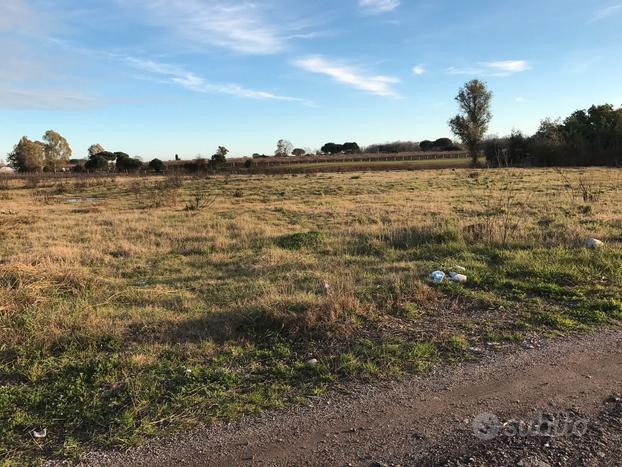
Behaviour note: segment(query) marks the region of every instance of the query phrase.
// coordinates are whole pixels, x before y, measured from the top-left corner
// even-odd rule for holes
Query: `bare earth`
[[[619,398],[622,387],[622,329],[616,328],[589,334],[538,343],[533,348],[507,353],[486,353],[479,362],[442,369],[429,376],[373,386],[359,386],[323,397],[304,407],[296,407],[245,419],[238,423],[211,427],[171,440],[161,440],[125,453],[92,453],[82,458],[85,465],[151,465],[171,466],[194,465],[361,465],[520,465],[524,466],[569,465],[622,465],[622,404]],[[572,436],[550,437],[545,430],[525,436],[511,436],[512,423],[506,424],[500,435],[487,441],[475,435],[473,427],[475,417],[486,412],[496,415],[502,423],[514,420],[528,423],[545,420],[559,420],[559,411],[563,410],[571,425],[581,432]],[[582,420],[587,431],[580,429]]]

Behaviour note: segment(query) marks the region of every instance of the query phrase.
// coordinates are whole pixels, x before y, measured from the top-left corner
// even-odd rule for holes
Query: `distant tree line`
[[[489,166],[533,165],[538,166],[622,166],[622,107],[617,109],[611,104],[593,106],[586,110],[578,110],[564,120],[543,120],[534,136],[526,136],[516,130],[506,137],[485,137],[492,115],[490,110],[493,94],[487,88],[486,84],[478,80],[472,80],[461,88],[456,98],[460,112],[449,121],[449,127],[460,140],[462,145],[457,144],[449,138],[440,138],[434,141],[425,140],[421,142],[403,141],[381,144],[375,144],[363,149],[356,142],[326,143],[315,155],[330,155],[368,153],[392,153],[426,151],[450,151],[468,149],[476,166],[483,151]],[[43,135],[43,141],[32,141],[24,136],[16,145],[7,158],[12,167],[21,172],[62,171],[69,170],[95,172],[132,172],[148,170],[157,173],[167,172],[167,164],[156,158],[147,164],[122,152],[110,152],[97,143],[88,148],[88,160],[71,159],[72,151],[66,139],[57,132],[50,130]],[[225,146],[220,146],[210,159],[198,157],[192,161],[182,162],[176,166],[188,172],[214,171],[226,166],[228,150]],[[289,140],[280,139],[274,152],[275,157],[301,156],[313,151],[295,147]],[[265,158],[270,156],[254,153],[252,159]],[[253,167],[253,160],[248,158],[244,166]],[[181,161],[177,154],[174,160]]]
[[[123,152],[113,152],[105,150],[100,144],[93,144],[88,150],[89,158],[85,161],[75,161],[73,168],[74,171],[79,172],[135,172],[145,168],[143,161],[138,158],[134,158]],[[149,168],[158,166],[155,158],[147,167]]]
[[[330,155],[341,154],[356,154],[361,152],[359,145],[355,142],[348,142],[341,144],[331,143],[324,144],[321,149],[321,153]]]
[[[578,110],[564,120],[544,120],[534,135],[526,136],[519,132],[514,132],[508,137],[491,137],[484,141],[483,148],[489,166],[507,166],[524,165],[547,166],[622,166],[622,107],[615,109],[613,105],[606,104],[591,107],[586,110]]]
[[[398,153],[407,152],[430,151],[457,151],[462,150],[462,147],[458,145],[448,138],[440,138],[434,141],[426,140],[420,142],[406,141],[399,141],[381,144],[376,144],[368,146],[364,150],[365,153]]]

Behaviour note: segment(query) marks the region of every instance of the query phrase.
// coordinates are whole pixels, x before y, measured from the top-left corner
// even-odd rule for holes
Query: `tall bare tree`
[[[289,156],[294,148],[293,144],[290,141],[282,139],[277,142],[277,148],[275,152],[275,156],[280,157],[285,157]]]
[[[474,165],[477,165],[478,159],[478,145],[482,140],[487,130],[492,117],[490,109],[492,98],[492,93],[487,89],[486,84],[478,80],[473,80],[465,84],[456,97],[461,112],[449,121],[449,125],[453,133],[461,139],[463,143],[468,147]]]

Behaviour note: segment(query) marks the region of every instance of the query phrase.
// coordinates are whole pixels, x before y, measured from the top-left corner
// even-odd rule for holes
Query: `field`
[[[110,178],[61,180],[0,180],[0,458],[17,463],[47,458],[74,458],[86,449],[124,447],[137,444],[152,436],[296,403],[356,380],[377,380],[425,372],[433,366],[477,358],[481,347],[504,348],[527,342],[534,336],[555,336],[622,320],[622,171],[614,169],[522,170],[444,170],[274,176],[215,176],[204,178]],[[469,282],[432,284],[428,276],[433,270],[464,266]],[[586,249],[585,241],[592,236],[605,242],[601,249]],[[46,429],[46,437],[35,438],[32,431]]]
[[[410,161],[395,160],[383,161],[346,161],[326,162],[298,163],[290,165],[284,164],[272,166],[258,166],[252,169],[253,171],[266,174],[293,173],[301,174],[319,172],[335,172],[368,171],[405,170],[438,169],[443,168],[469,168],[472,161],[468,158],[456,158],[454,159],[422,160]],[[483,165],[485,161],[483,158],[479,160]]]

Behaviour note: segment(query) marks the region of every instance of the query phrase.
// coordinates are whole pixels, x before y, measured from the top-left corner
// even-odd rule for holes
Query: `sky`
[[[76,158],[86,157],[87,148],[95,142],[112,151],[122,151],[144,159],[209,156],[222,144],[231,150],[230,156],[273,153],[278,139],[289,139],[295,146],[315,150],[327,142],[357,141],[360,146],[398,140],[420,140],[451,136],[447,122],[458,110],[454,98],[462,84],[474,78],[484,80],[494,94],[490,134],[504,135],[515,129],[532,134],[544,117],[561,118],[576,110],[603,103],[622,105],[622,0],[99,0],[0,0],[0,157],[9,152],[22,136],[39,140],[47,129],[57,130],[69,140]]]

